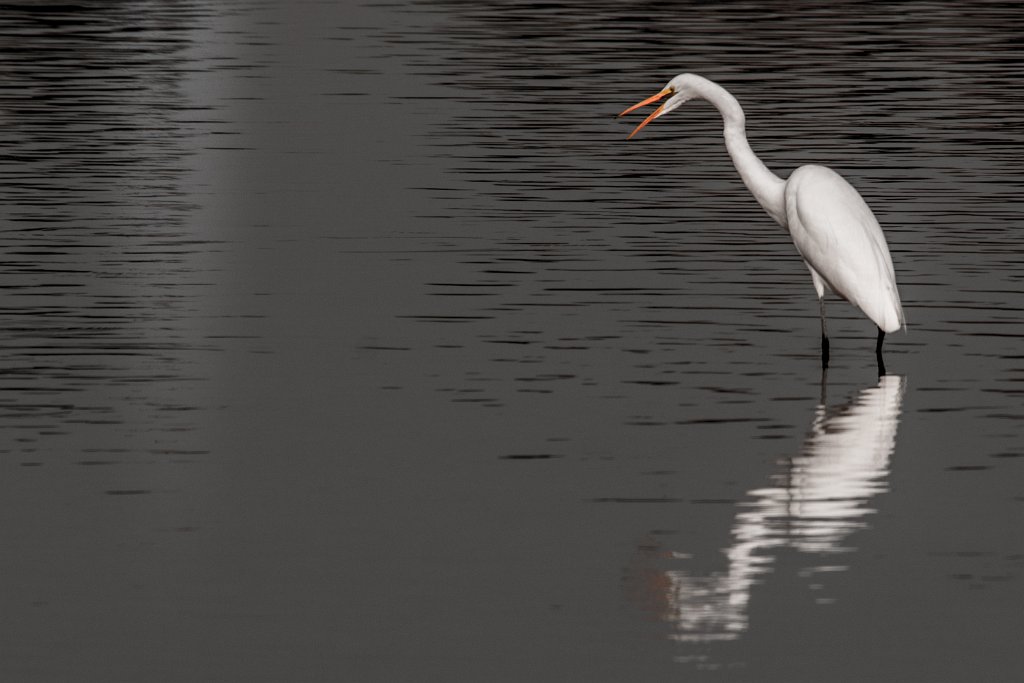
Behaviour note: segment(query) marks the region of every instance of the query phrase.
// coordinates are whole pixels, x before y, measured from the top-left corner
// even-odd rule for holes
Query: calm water
[[[1024,669],[1024,200],[1021,20],[1019,3],[802,6],[767,14],[746,3],[254,2],[8,6],[1,10],[0,446],[2,665],[5,681],[1009,681]],[[633,124],[614,115],[685,70],[725,84],[745,106],[752,146],[780,176],[808,161],[833,165],[862,191],[888,234],[910,330],[887,338],[887,376],[875,373],[872,325],[845,303],[831,303],[832,369],[819,373],[817,305],[808,275],[788,239],[745,191],[724,151],[717,112],[695,101],[625,142]]]

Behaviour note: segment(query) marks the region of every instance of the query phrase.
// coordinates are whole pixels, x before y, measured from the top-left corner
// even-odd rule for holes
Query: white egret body
[[[800,166],[786,181],[773,174],[750,149],[745,132],[745,116],[737,100],[724,88],[698,75],[682,74],[672,79],[661,92],[625,110],[620,116],[671,95],[632,132],[630,138],[650,122],[692,99],[705,99],[714,105],[723,116],[726,147],[744,183],[767,213],[789,231],[795,246],[809,268],[820,303],[822,334],[822,364],[828,364],[828,340],[825,322],[824,298],[826,290],[830,290],[856,306],[879,327],[876,351],[880,374],[885,374],[880,351],[884,334],[904,327],[904,317],[897,288],[893,264],[884,235],[871,210],[856,190],[837,173],[826,167],[815,165]]]

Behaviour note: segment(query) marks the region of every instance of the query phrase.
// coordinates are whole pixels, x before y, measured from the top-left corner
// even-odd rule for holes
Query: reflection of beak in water
[[[801,454],[788,461],[786,470],[772,477],[774,486],[749,491],[750,501],[742,503],[732,528],[732,544],[725,552],[728,559],[728,571],[693,577],[685,569],[643,568],[641,578],[647,600],[662,618],[673,623],[675,640],[700,642],[737,639],[747,628],[747,605],[758,576],[768,571],[774,557],[765,551],[786,546],[808,553],[831,554],[852,550],[843,546],[844,539],[852,532],[867,526],[863,518],[874,511],[867,505],[872,497],[887,490],[888,461],[893,451],[905,384],[903,377],[888,375],[881,377],[878,386],[862,390],[848,404],[830,408],[819,404]],[[686,554],[655,552],[649,547],[643,549],[652,562],[656,555],[673,565],[686,560]],[[809,568],[809,573],[844,570],[845,566],[833,564]]]

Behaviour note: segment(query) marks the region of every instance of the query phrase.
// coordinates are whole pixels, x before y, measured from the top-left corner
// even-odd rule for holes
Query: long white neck
[[[784,227],[787,225],[784,194],[785,182],[769,170],[753,152],[747,140],[745,132],[745,115],[737,100],[725,89],[711,81],[701,78],[701,83],[695,88],[700,96],[715,106],[723,117],[724,125],[724,136],[728,152],[745,185],[768,214]]]

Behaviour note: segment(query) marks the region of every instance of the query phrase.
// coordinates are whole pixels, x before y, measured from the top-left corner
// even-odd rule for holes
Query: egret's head
[[[627,114],[643,106],[654,103],[669,95],[669,99],[664,102],[641,123],[634,129],[628,138],[631,138],[650,122],[659,117],[674,110],[689,100],[701,97],[698,88],[705,79],[693,74],[680,74],[672,79],[661,92],[634,105],[622,112],[619,116]]]

